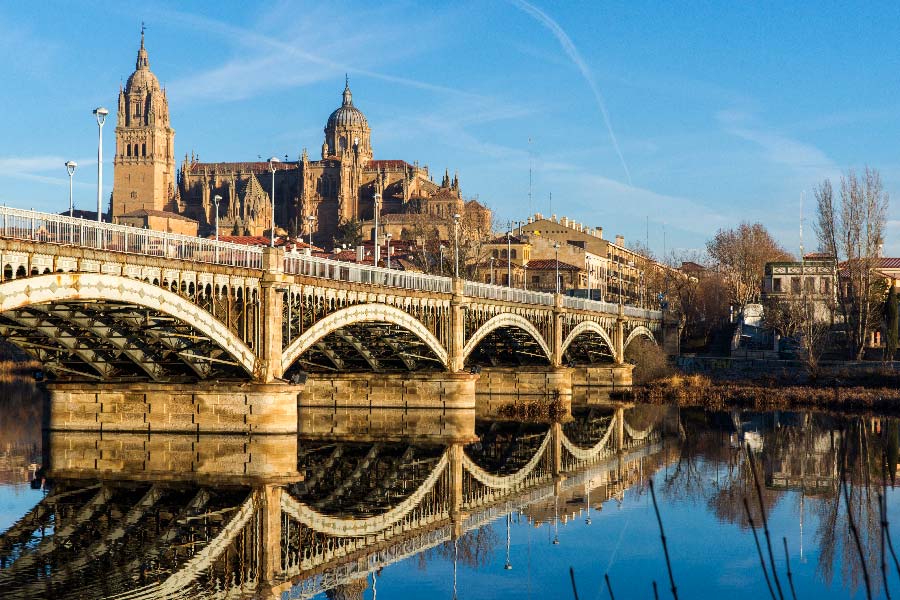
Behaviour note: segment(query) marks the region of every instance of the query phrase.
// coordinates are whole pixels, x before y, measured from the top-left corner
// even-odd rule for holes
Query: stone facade
[[[476,201],[463,199],[458,177],[446,171],[440,184],[433,182],[428,167],[402,160],[375,160],[367,118],[356,105],[347,79],[340,106],[330,114],[325,126],[320,160],[312,160],[304,148],[296,160],[284,159],[275,164],[274,184],[269,161],[202,163],[196,154],[186,155],[178,170],[174,158],[174,130],[170,125],[168,99],[156,76],[151,72],[143,32],[135,69],[119,94],[112,215],[118,220],[128,215],[128,223],[154,228],[160,223],[132,213],[143,210],[172,212],[197,222],[198,233],[211,234],[215,226],[215,196],[222,197],[218,207],[220,232],[235,235],[262,235],[272,229],[271,194],[275,194],[275,227],[296,235],[308,235],[310,226],[318,239],[331,241],[341,223],[351,221],[372,222],[377,198],[381,197],[381,213],[394,222],[394,237],[409,236],[421,221],[433,226],[441,239],[449,239],[453,214],[473,214],[489,228],[492,213]],[[364,230],[371,239],[371,225]]]
[[[176,185],[176,168],[174,156],[174,130],[170,125],[168,101],[165,89],[161,88],[158,79],[151,70],[142,32],[135,68],[124,87],[119,90],[116,128],[115,132],[116,142],[114,161],[114,186],[111,203],[113,218],[120,222],[122,217],[130,216],[128,223],[155,228],[161,224],[157,221],[150,222],[137,211],[146,211],[180,213]],[[188,233],[196,234],[196,224],[191,228],[185,224],[180,227]]]

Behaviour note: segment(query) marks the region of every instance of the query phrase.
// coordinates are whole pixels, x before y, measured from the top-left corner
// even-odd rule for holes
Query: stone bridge
[[[285,252],[282,248],[258,248],[4,207],[0,209],[0,336],[40,360],[48,377],[56,382],[73,382],[110,385],[136,403],[159,404],[189,383],[196,393],[184,402],[215,404],[230,393],[238,394],[236,404],[253,405],[256,392],[278,395],[276,388],[300,373],[463,373],[477,368],[544,365],[550,367],[622,363],[630,345],[640,338],[661,344],[677,339],[677,328],[667,327],[662,312],[437,276],[371,267]]]
[[[547,509],[601,488],[594,502],[617,495],[653,470],[649,457],[659,457],[663,436],[676,429],[667,413],[651,409],[592,410],[563,425],[523,423],[487,424],[479,444],[415,445],[396,442],[301,444],[297,476],[276,482],[245,477],[222,481],[212,471],[204,475],[166,471],[167,478],[123,480],[85,462],[79,470],[71,462],[68,433],[50,447],[51,473],[66,465],[65,477],[55,481],[51,493],[0,537],[0,595],[11,598],[71,594],[78,597],[153,598],[282,597],[311,598],[329,589],[351,584],[390,564],[465,534],[516,510],[537,521],[546,520]],[[132,440],[116,438],[122,453],[142,437],[131,433]],[[112,448],[102,434],[94,434],[94,446]],[[231,472],[230,462],[217,470]]]

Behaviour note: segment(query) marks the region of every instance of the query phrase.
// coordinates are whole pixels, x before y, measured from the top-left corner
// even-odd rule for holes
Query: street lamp
[[[277,164],[281,162],[279,158],[273,156],[268,161],[270,170],[272,175],[271,198],[271,234],[270,247],[274,248],[275,244],[275,173],[277,169]]]
[[[527,291],[527,263],[523,263],[523,289]]]
[[[102,223],[102,131],[105,120],[110,111],[104,107],[98,107],[92,111],[96,118],[98,125],[98,174],[97,197],[97,221]]]
[[[312,256],[313,248],[313,224],[316,217],[313,215],[308,215],[307,218],[308,223],[309,245],[309,252]]]
[[[507,280],[506,285],[511,288],[512,284],[511,271],[511,224],[508,224],[507,239],[507,249],[508,265]]]
[[[440,269],[440,273],[443,277],[443,253],[446,247],[441,243],[439,246],[439,255]]]
[[[391,253],[390,242],[392,237],[392,233],[386,233],[386,268],[389,269],[391,268],[390,263]]]
[[[213,199],[215,207],[215,241],[219,243],[219,208],[222,197],[219,195],[215,195]]]
[[[559,250],[560,246],[558,242],[555,242],[553,247],[555,251],[555,263],[556,289],[556,293],[559,294],[560,292],[559,269],[559,262],[558,258]]]
[[[458,236],[459,222],[461,216],[458,212],[453,215],[454,225],[454,252],[455,266],[454,271],[455,277],[459,277],[459,234]]]
[[[69,177],[70,182],[69,191],[69,217],[72,218],[73,216],[73,177],[77,166],[77,162],[69,160],[65,164]]]
[[[378,266],[380,255],[378,236],[378,219],[381,205],[382,195],[379,193],[375,193],[374,198],[374,265]]]
[[[215,260],[218,264],[219,256],[219,248],[218,244],[219,240],[219,208],[222,197],[219,195],[215,195],[213,199],[215,207],[215,238],[216,244],[214,253],[215,255]]]
[[[585,268],[587,276],[587,281],[586,285],[587,289],[587,299],[591,301],[591,276],[590,265],[587,252],[585,252]]]
[[[492,255],[489,259],[490,263],[490,282],[492,286],[494,283],[494,261],[495,259]]]

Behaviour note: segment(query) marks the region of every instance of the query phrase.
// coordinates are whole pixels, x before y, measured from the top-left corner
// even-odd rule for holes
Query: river
[[[551,411],[447,411],[324,409],[302,416],[300,437],[70,432],[44,431],[40,391],[30,384],[0,383],[0,564],[0,597],[258,598],[574,598],[571,569],[580,599],[610,598],[605,575],[616,598],[652,598],[654,581],[661,598],[673,596],[649,482],[653,483],[679,598],[763,598],[775,596],[806,598],[866,598],[866,576],[873,597],[885,597],[878,497],[885,490],[888,519],[900,523],[900,508],[894,486],[900,426],[895,418],[808,412],[747,413],[625,405],[584,397]],[[890,592],[900,593],[898,571],[888,552],[885,571]],[[760,495],[767,517],[772,556],[761,526]],[[858,528],[860,552],[849,527],[849,516]],[[842,477],[848,481],[849,511],[841,489]],[[893,541],[900,530],[893,523],[886,529]],[[745,500],[757,529],[750,528]]]

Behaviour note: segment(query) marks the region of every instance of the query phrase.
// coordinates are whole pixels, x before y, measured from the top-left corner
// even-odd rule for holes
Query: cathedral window
[[[132,156],[132,149],[130,144],[128,144],[127,147],[127,156],[130,157]]]
[[[143,144],[142,145],[142,157],[146,157],[147,156],[146,147],[146,143],[145,143]]]

